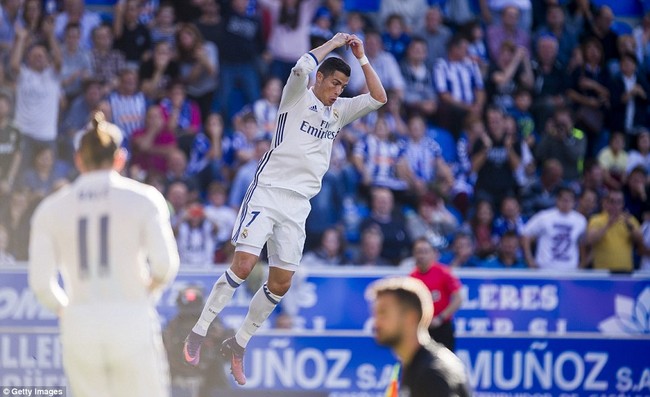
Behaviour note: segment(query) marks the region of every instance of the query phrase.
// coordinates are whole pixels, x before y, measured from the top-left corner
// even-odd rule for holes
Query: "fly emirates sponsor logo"
[[[300,130],[313,136],[320,139],[325,139],[334,140],[339,133],[340,129],[335,131],[329,129],[330,123],[322,120],[320,126],[317,127],[312,125],[307,121],[303,120],[300,126]]]

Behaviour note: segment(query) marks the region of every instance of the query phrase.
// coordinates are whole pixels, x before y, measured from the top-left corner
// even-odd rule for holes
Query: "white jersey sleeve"
[[[281,102],[284,107],[290,107],[296,103],[299,99],[307,93],[309,79],[309,75],[315,70],[318,64],[315,56],[310,53],[305,53],[297,62],[295,66],[292,68],[291,73],[283,90],[281,98]]]
[[[383,106],[383,103],[376,100],[368,93],[351,98],[338,98],[336,105],[341,111],[341,126],[344,126],[354,121]]]
[[[179,258],[176,243],[170,221],[170,212],[164,197],[155,189],[152,188],[149,195],[153,204],[149,209],[151,213],[146,218],[147,221],[144,227],[144,242],[148,255],[151,277],[156,283],[163,286],[169,284],[175,277],[178,271],[179,265]]]
[[[50,230],[51,225],[47,220],[47,215],[50,211],[47,199],[42,205],[38,207],[33,216],[31,223],[31,232],[29,248],[29,256],[28,281],[31,288],[39,302],[48,309],[55,313],[59,313],[68,305],[69,301],[68,296],[58,282],[58,264],[56,260],[59,257],[53,236],[54,231]]]

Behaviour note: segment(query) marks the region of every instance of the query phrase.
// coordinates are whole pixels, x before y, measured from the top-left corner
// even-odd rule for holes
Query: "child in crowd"
[[[384,50],[392,54],[399,63],[406,53],[406,51],[411,40],[410,36],[406,31],[403,18],[397,14],[392,14],[387,19],[385,23],[385,31],[381,34]]]

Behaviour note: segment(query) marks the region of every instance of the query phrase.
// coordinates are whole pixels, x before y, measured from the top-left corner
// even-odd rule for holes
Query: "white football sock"
[[[283,297],[279,296],[269,291],[266,282],[255,294],[251,301],[247,315],[242,325],[235,335],[236,341],[240,346],[245,347],[253,335],[267,318]]]
[[[201,315],[192,331],[200,335],[205,336],[210,325],[216,317],[231,300],[236,289],[244,280],[235,275],[231,269],[227,269],[214,284],[209,296],[203,309]]]

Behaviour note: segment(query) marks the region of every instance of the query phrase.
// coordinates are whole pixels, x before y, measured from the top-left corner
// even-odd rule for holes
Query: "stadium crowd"
[[[0,19],[0,264],[26,261],[31,212],[41,199],[75,179],[74,138],[87,126],[94,110],[103,110],[123,131],[129,156],[128,176],[158,187],[168,200],[183,266],[203,269],[228,261],[233,252],[229,242],[237,211],[255,174],[258,161],[271,145],[282,88],[298,57],[341,31],[358,35],[389,96],[388,105],[341,130],[321,192],[313,199],[303,263],[323,265],[398,266],[411,256],[411,243],[424,236],[439,250],[440,262],[457,267],[574,269],[580,267],[626,272],[650,266],[650,11],[631,26],[616,20],[609,6],[596,7],[588,1],[482,0],[475,7],[466,0],[382,0],[377,12],[365,13],[345,8],[342,0],[194,0],[190,1],[118,0],[112,12],[100,14],[86,7],[83,0],[1,0]],[[349,50],[338,53],[353,67],[345,96],[366,92],[362,71]]]

